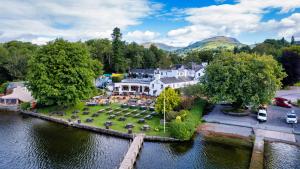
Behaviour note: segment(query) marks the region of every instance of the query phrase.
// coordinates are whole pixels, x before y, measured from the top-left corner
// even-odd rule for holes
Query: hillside
[[[240,43],[237,39],[229,37],[221,36],[216,36],[218,37],[214,37],[206,39],[193,43],[190,45],[186,47],[177,50],[174,52],[181,54],[186,53],[190,51],[197,50],[206,50],[215,49],[219,49],[234,50],[232,49],[236,46],[240,46],[244,45]]]
[[[149,42],[141,44],[146,48],[149,48],[151,45],[152,44],[156,46],[157,48],[167,51],[174,51],[180,49],[180,47],[175,47],[171,46],[161,43],[154,43]]]

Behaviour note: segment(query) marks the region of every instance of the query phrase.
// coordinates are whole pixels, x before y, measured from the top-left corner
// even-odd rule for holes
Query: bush
[[[299,87],[300,87],[300,82],[298,82],[293,85]]]
[[[169,128],[171,136],[178,139],[185,140],[190,140],[192,137],[195,131],[195,127],[192,123],[180,122],[175,120],[169,123],[170,128]]]
[[[179,112],[173,111],[169,111],[171,112],[166,112],[166,121],[170,121],[175,119],[179,114]]]
[[[31,106],[29,102],[23,102],[25,103],[21,103],[20,106],[21,110],[26,110],[30,109]]]
[[[122,81],[124,77],[121,75],[117,76],[113,76],[112,78],[112,82],[117,83],[117,82],[121,82]]]
[[[194,99],[189,97],[188,98],[184,98],[182,99],[180,104],[180,108],[186,110],[190,110],[191,109],[194,102]]]
[[[4,94],[9,83],[7,82],[0,85],[0,94],[3,93]]]
[[[182,110],[179,112],[179,116],[180,116],[182,121],[184,121],[187,117],[190,112],[187,110]]]

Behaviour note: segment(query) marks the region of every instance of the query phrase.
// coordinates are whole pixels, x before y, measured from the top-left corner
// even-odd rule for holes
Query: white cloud
[[[97,37],[102,38],[109,38],[112,30],[115,26],[125,29],[129,26],[140,24],[140,19],[144,18],[160,8],[160,5],[151,3],[146,0],[94,0],[61,1],[57,0],[52,1],[50,0],[41,1],[37,0],[30,0],[26,1],[20,0],[9,0],[11,1],[0,0],[0,33],[0,41],[5,41],[15,39],[30,41],[37,43],[43,43],[47,40],[53,39],[57,37],[62,37],[71,40],[75,40],[93,38]]]
[[[134,41],[138,43],[149,42],[153,41],[158,37],[159,37],[160,34],[156,32],[146,31],[142,32],[144,31],[132,31],[134,32],[129,32],[123,37],[127,40],[130,41]]]
[[[270,30],[276,30],[277,32],[278,37],[286,37],[291,38],[289,37],[294,36],[300,38],[300,13],[295,13],[290,16],[281,20],[277,21],[275,20],[271,20],[263,24],[264,27]]]
[[[299,21],[297,16],[292,16],[282,20],[278,23],[277,21],[269,21],[268,24],[262,21],[263,16],[271,10],[274,9],[279,9],[281,13],[293,12],[296,8],[300,8],[300,0],[240,0],[235,4],[229,4],[215,5],[197,8],[189,8],[185,10],[186,15],[185,20],[190,23],[190,25],[180,28],[172,30],[167,33],[168,37],[166,41],[169,44],[184,46],[189,44],[189,43],[213,36],[221,35],[230,36],[238,36],[242,33],[254,32],[268,30],[276,33],[280,36],[288,36],[297,33],[296,29],[299,29]]]

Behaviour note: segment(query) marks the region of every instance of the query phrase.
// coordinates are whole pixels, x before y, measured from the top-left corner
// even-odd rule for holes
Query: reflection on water
[[[104,169],[114,169],[118,167],[124,156],[129,146],[129,141],[113,137],[98,134],[82,130],[76,129],[30,117],[25,118],[16,113],[0,112],[0,169],[39,169],[43,168],[52,169],[91,169],[95,168]],[[251,149],[238,147],[227,146],[205,142],[202,140],[201,136],[197,136],[193,142],[179,143],[152,143],[146,142],[138,159],[136,166],[137,169],[187,169],[191,168],[210,169],[244,169],[248,168],[251,154]]]
[[[64,126],[33,118],[25,118],[15,113],[0,112],[0,169],[7,169],[11,168],[20,169],[51,168],[59,169],[64,168],[68,169],[83,168],[112,168],[110,169],[117,168],[128,148],[129,142],[125,140],[93,133]]]
[[[170,144],[154,143],[145,143],[136,165],[136,169],[151,169],[155,168],[174,169],[248,169],[251,155],[251,149],[244,147],[235,147],[226,145],[222,145],[215,143],[204,142],[204,140],[198,135],[195,139],[193,143],[185,143],[189,146],[184,145],[184,143],[175,143]]]
[[[266,144],[265,153],[265,168],[268,169],[299,169],[300,167],[300,147],[299,147],[292,145],[281,143],[268,143],[270,144]]]

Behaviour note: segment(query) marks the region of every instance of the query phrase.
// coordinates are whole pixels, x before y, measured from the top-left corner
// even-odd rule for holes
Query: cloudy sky
[[[185,46],[193,42],[207,38],[221,35],[235,37],[243,43],[251,44],[263,41],[266,38],[278,38],[295,36],[296,40],[300,40],[300,0],[41,0],[0,0],[0,42],[15,40],[29,41],[38,44],[43,44],[58,37],[62,37],[71,41],[84,40],[95,38],[110,38],[111,31],[114,27],[118,27],[122,29],[124,39],[128,41],[135,41],[139,43],[148,42],[160,42],[175,46]]]

